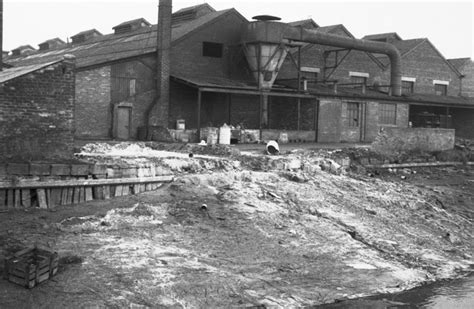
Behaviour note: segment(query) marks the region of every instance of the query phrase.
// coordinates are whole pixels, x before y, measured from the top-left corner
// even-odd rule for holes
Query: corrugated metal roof
[[[156,38],[157,24],[152,27],[148,27],[131,32],[118,35],[114,34],[105,35],[91,39],[83,43],[49,51],[38,51],[25,57],[8,57],[3,61],[14,66],[37,64],[51,61],[59,55],[70,54],[76,56],[76,67],[79,68],[108,62],[155,52],[156,50]],[[235,9],[229,9],[209,13],[192,20],[172,26],[172,40],[174,43],[204,25],[234,10]]]
[[[0,72],[0,84],[13,79],[30,73],[41,69],[61,61],[63,59],[58,59],[55,61],[44,63],[18,67],[13,67],[5,69],[1,71]]]
[[[370,40],[374,40],[385,39],[390,38],[398,40],[402,40],[400,36],[395,32],[390,32],[388,33],[383,33],[367,35],[362,38],[365,39]]]

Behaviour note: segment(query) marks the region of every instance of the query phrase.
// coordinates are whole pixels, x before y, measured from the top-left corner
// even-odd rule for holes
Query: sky
[[[173,12],[185,7],[206,2],[217,10],[234,8],[249,20],[256,15],[266,14],[281,17],[283,22],[312,18],[320,26],[342,24],[357,38],[376,33],[397,32],[402,39],[428,38],[446,58],[474,57],[474,34],[473,25],[474,5],[472,0],[451,0],[437,1],[415,0],[411,1],[401,0],[397,1],[349,0],[242,0],[238,1],[226,0],[173,0]],[[58,37],[65,41],[70,37],[82,31],[94,28],[105,34],[112,32],[112,28],[124,21],[142,17],[153,24],[157,24],[157,10],[158,0],[4,0],[3,25],[3,50],[11,50],[19,46],[28,44],[36,48],[41,43],[49,39]]]

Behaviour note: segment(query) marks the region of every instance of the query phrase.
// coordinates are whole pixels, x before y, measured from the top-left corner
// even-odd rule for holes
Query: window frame
[[[414,93],[414,89],[415,83],[414,81],[404,80],[402,78],[402,94],[412,94]],[[406,87],[407,83],[410,86],[408,87]],[[408,92],[406,89],[408,88]]]
[[[436,95],[441,96],[447,96],[448,89],[448,85],[443,83],[434,83],[434,91]],[[436,89],[440,87],[442,87],[442,92],[441,90],[439,94],[438,92],[438,89]]]
[[[216,58],[223,58],[224,50],[224,44],[222,43],[215,42],[203,41],[202,44],[202,55],[203,57]]]
[[[396,125],[397,123],[397,104],[395,103],[379,103],[379,124],[384,125]],[[389,107],[394,109],[392,110],[388,109]]]

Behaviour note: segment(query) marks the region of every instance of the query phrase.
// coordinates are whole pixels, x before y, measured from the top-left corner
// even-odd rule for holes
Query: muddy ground
[[[17,210],[0,214],[0,260],[10,253],[28,245],[39,244],[57,250],[61,259],[57,276],[30,290],[0,279],[0,308],[218,308],[264,306],[275,307],[312,306],[344,299],[403,290],[431,281],[459,276],[473,270],[474,171],[470,166],[368,172],[363,174],[322,171],[324,166],[313,151],[300,151],[273,157],[262,155],[216,157],[166,158],[162,162],[176,174],[175,181],[153,192],[72,206],[62,206],[52,210]]]

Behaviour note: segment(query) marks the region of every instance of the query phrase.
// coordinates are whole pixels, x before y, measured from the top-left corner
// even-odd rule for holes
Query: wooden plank
[[[15,195],[14,200],[15,200],[14,203],[14,207],[16,208],[20,208],[21,206],[21,191],[19,190],[15,190],[14,195]]]
[[[61,205],[61,197],[62,193],[61,192],[61,188],[50,189],[50,199],[49,204],[51,208]]]
[[[51,208],[51,189],[47,188],[49,189],[45,189],[46,197],[47,207],[50,208]]]
[[[83,187],[79,187],[79,203],[85,202],[85,188]]]
[[[67,205],[68,192],[68,188],[62,188],[61,191],[61,196],[60,205]]]
[[[68,189],[67,187],[67,196],[66,205],[71,205],[73,203],[74,189],[73,187],[69,187]]]
[[[93,200],[93,196],[92,187],[85,187],[85,201],[88,202],[86,201],[91,201]]]
[[[30,189],[25,189],[21,190],[21,203],[23,207],[27,208],[31,207],[31,194]]]
[[[11,189],[7,191],[7,207],[9,208],[13,208],[14,206],[14,191],[15,190]]]
[[[122,196],[126,196],[130,194],[130,186],[128,185],[123,185],[122,188]]]
[[[139,193],[139,185],[137,184],[133,184],[132,189],[132,194],[136,194]]]
[[[0,188],[0,207],[4,207],[8,204],[6,204],[7,190],[1,190]]]
[[[121,185],[117,185],[116,187],[115,185],[115,190],[114,197],[118,197],[122,196],[122,187]]]
[[[164,176],[147,177],[137,178],[121,178],[99,179],[84,179],[62,180],[37,181],[31,180],[4,181],[0,181],[0,189],[21,188],[43,188],[74,187],[79,186],[83,187],[87,186],[106,185],[140,184],[156,182],[169,182],[173,181],[174,176],[170,175],[166,175]]]
[[[46,198],[46,194],[45,189],[37,189],[37,192],[38,204],[40,208],[46,209],[48,204],[47,203]]]
[[[93,194],[93,199],[95,199],[99,200],[104,199],[103,194],[103,187],[101,186],[96,186],[92,188]]]
[[[76,187],[74,188],[72,204],[76,204],[80,202],[80,187]]]
[[[151,191],[152,189],[151,183],[147,183],[146,185],[145,183],[145,191]]]
[[[140,184],[140,192],[145,192],[146,191],[146,187],[145,184]]]
[[[110,186],[106,185],[107,186],[103,186],[103,198],[106,199],[110,199],[111,196],[110,191]]]

